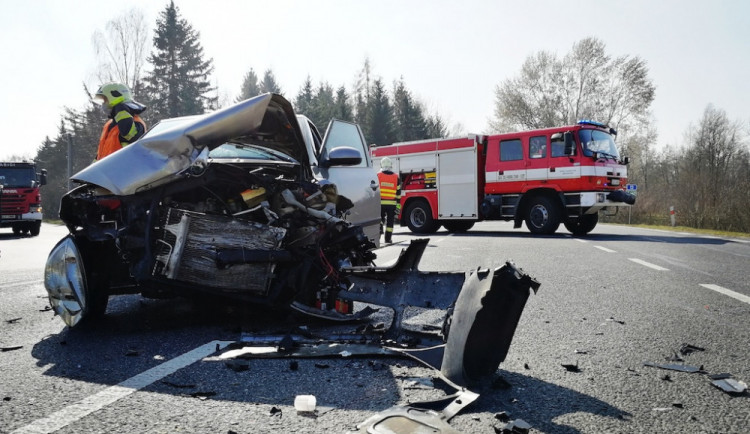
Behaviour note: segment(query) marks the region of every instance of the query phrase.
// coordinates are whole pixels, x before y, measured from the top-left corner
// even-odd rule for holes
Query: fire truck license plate
[[[15,215],[2,215],[2,219],[10,220],[15,219],[17,219],[17,216]]]

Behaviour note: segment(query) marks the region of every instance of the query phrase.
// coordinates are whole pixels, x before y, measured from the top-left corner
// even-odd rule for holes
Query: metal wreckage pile
[[[505,358],[527,300],[532,290],[536,292],[541,284],[510,261],[495,270],[479,269],[466,272],[426,272],[418,270],[418,265],[429,239],[418,239],[402,251],[396,263],[388,267],[354,267],[346,271],[347,278],[352,284],[349,290],[339,293],[340,298],[389,308],[393,312],[391,325],[374,334],[371,326],[360,327],[361,333],[353,334],[309,337],[301,335],[267,336],[244,336],[242,341],[231,345],[217,359],[222,360],[261,358],[349,357],[354,356],[403,357],[415,360],[439,372],[439,377],[456,392],[437,400],[396,406],[374,415],[356,426],[356,433],[402,433],[425,432],[459,433],[449,425],[450,419],[479,398],[479,394],[471,390],[491,381],[500,364]],[[411,309],[443,310],[445,314],[442,327],[417,327],[405,324],[405,317]],[[528,432],[529,425],[519,419],[507,424],[503,430],[509,432]],[[296,405],[298,411],[314,411],[314,407],[302,405]]]

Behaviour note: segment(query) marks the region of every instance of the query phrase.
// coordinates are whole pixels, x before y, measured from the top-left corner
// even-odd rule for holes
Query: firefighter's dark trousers
[[[396,205],[381,205],[381,234],[385,233],[385,243],[392,243],[392,235],[393,231],[396,212]],[[383,230],[383,224],[385,221],[385,232]]]

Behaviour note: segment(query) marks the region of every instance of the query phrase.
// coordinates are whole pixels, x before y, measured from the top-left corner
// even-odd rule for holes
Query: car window
[[[365,156],[369,154],[365,144],[364,139],[357,124],[347,122],[338,120],[332,120],[326,133],[323,152],[324,159],[326,153],[335,148],[344,146],[353,148],[359,151],[363,157],[361,163],[350,167],[367,167],[367,160]]]
[[[546,136],[537,136],[529,138],[529,158],[534,159],[538,159],[545,158],[546,156],[547,139]]]
[[[523,158],[522,144],[520,139],[514,139],[512,140],[505,140],[500,142],[500,161],[507,161],[522,160]]]
[[[562,133],[559,137],[551,139],[551,157],[565,157],[565,145],[563,135],[562,137]]]
[[[243,159],[283,161],[295,161],[290,157],[273,150],[256,146],[230,143],[226,143],[214,149],[209,152],[209,158],[216,159]]]

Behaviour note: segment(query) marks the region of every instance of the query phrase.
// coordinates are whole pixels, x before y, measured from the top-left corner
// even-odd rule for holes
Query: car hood
[[[312,174],[306,162],[310,161],[297,120],[290,103],[282,96],[268,93],[238,103],[218,111],[197,116],[164,120],[138,141],[94,163],[71,177],[74,181],[100,186],[117,195],[128,195],[147,190],[175,179],[179,174],[189,168],[199,159],[205,159],[205,152],[229,141],[255,144],[280,151],[302,163],[301,170],[304,176],[311,180]]]

